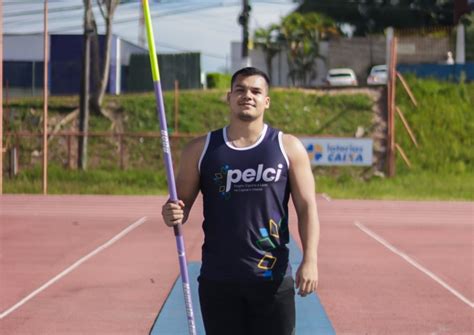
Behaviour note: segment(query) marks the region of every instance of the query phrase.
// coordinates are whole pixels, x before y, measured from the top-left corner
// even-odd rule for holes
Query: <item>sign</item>
[[[306,138],[300,138],[308,153],[312,165],[319,165],[330,166],[334,165],[341,166],[372,166],[373,139],[365,138],[360,139],[354,138],[316,138],[308,137]]]

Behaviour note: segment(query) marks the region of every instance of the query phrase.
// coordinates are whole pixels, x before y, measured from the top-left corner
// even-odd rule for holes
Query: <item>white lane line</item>
[[[450,286],[432,272],[414,260],[406,254],[396,248],[372,231],[359,222],[355,221],[354,224],[361,230],[394,253],[396,254],[405,260],[410,264],[431,278],[458,298],[472,308],[474,308],[474,303],[472,302],[456,290]]]
[[[83,263],[89,259],[113,244],[114,243],[145,222],[147,219],[147,217],[143,217],[138,220],[127,227],[118,234],[108,241],[77,261],[57,275],[41,286],[19,301],[14,305],[0,314],[0,319],[2,319],[17,309],[56,282],[78,267]]]

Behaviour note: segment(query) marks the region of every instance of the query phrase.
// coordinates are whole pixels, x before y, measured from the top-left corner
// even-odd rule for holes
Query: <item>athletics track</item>
[[[50,196],[4,195],[0,197],[0,334],[153,334],[180,333],[165,327],[175,326],[180,321],[172,321],[170,314],[182,315],[178,276],[179,272],[173,232],[163,224],[159,212],[166,197],[150,196]],[[317,297],[297,298],[298,320],[297,334],[473,334],[474,289],[473,280],[474,202],[421,202],[332,200],[318,196],[321,236],[319,259],[320,282]],[[201,203],[199,199],[184,230],[190,274],[196,275],[199,267],[201,240]],[[294,210],[290,217],[290,229],[294,238],[292,243],[293,263],[297,262],[299,244]]]

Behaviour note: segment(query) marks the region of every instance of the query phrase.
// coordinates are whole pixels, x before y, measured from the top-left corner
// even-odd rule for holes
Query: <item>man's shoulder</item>
[[[296,155],[296,157],[303,154],[306,155],[306,150],[300,139],[295,136],[296,135],[288,134],[283,134],[282,137],[282,142],[284,149],[288,156],[291,161]]]
[[[296,136],[291,134],[284,133],[283,132],[282,137],[283,146],[292,148],[290,147],[298,146],[302,145],[302,143]]]
[[[193,154],[198,154],[200,155],[203,149],[207,140],[208,134],[207,134],[192,139],[192,140],[187,143],[183,150],[183,154],[188,154],[186,155]]]

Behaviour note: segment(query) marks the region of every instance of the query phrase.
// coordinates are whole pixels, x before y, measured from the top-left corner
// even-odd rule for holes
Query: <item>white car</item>
[[[357,78],[353,70],[349,68],[336,68],[334,69],[330,69],[326,77],[326,81],[327,85],[332,86],[358,86]]]
[[[370,85],[386,85],[388,76],[387,71],[387,66],[385,65],[377,65],[372,67],[369,75],[367,79],[367,84]]]

